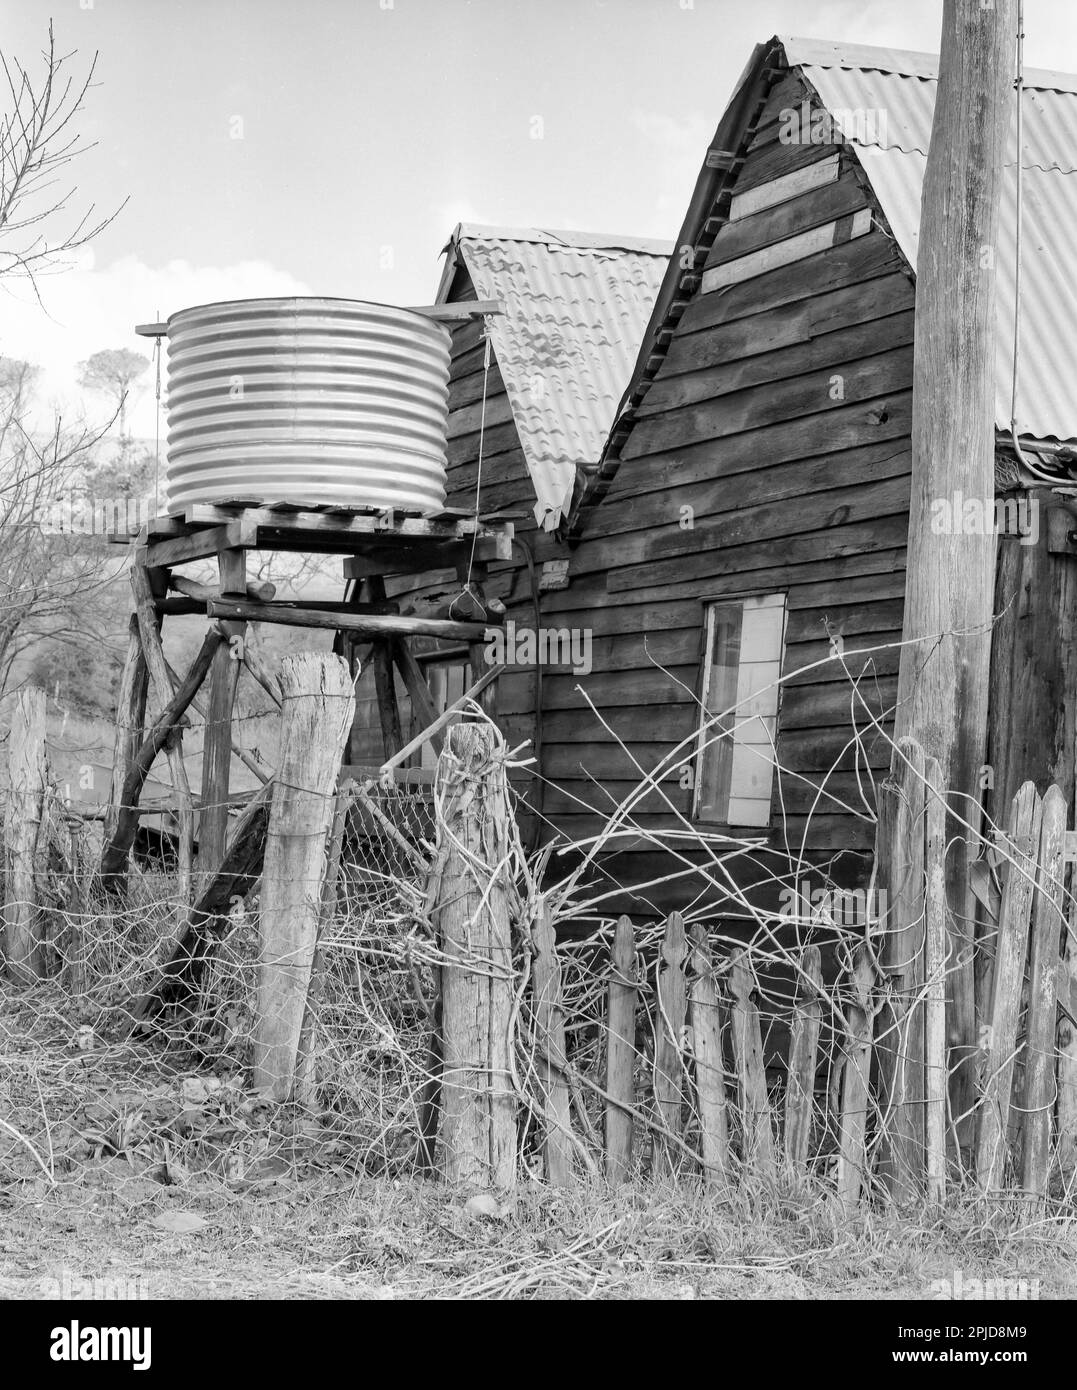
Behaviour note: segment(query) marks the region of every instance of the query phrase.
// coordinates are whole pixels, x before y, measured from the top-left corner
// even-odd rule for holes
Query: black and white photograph
[[[782,1304],[772,1367],[796,1372],[820,1331],[810,1303],[853,1302],[826,1350],[866,1375],[904,1362],[1032,1366],[1064,1332],[1042,1305],[1077,1297],[1077,13],[1071,0],[74,0],[2,0],[0,41],[0,1337],[30,1375],[173,1374],[200,1327],[230,1329],[214,1373],[275,1369],[286,1302],[295,1340],[336,1339],[341,1302],[701,1302],[749,1305],[753,1344]]]

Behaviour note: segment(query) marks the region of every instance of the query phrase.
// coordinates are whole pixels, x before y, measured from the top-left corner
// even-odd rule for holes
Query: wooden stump
[[[731,1022],[734,1056],[737,1070],[742,1132],[742,1162],[744,1171],[769,1182],[776,1180],[776,1166],[771,1112],[767,1093],[759,1013],[754,1001],[755,979],[745,951],[740,951],[732,960],[728,983],[731,999]]]
[[[607,1058],[606,1089],[608,1096],[605,1112],[606,1178],[612,1185],[629,1180],[631,1172],[634,1118],[623,1106],[632,1107],[634,1103],[635,1039],[635,1020],[638,988],[633,928],[630,918],[622,916],[616,925],[613,939],[607,1013]]]
[[[438,764],[437,785],[442,799],[438,833],[443,866],[433,914],[445,959],[442,970],[442,1017],[443,1049],[440,1166],[447,1181],[507,1189],[514,1185],[516,1172],[516,1123],[510,1068],[514,976],[511,955],[509,883],[504,862],[510,815],[505,768],[497,753],[495,730],[488,725],[462,724],[450,729]]]
[[[869,1179],[865,1144],[867,1124],[872,1045],[873,993],[876,982],[875,970],[867,946],[862,943],[854,949],[850,984],[851,996],[846,1012],[846,1057],[842,1089],[837,1186],[840,1199],[849,1207],[857,1205]]]
[[[536,1065],[543,1108],[545,1169],[547,1179],[551,1184],[564,1187],[573,1185],[573,1142],[571,1136],[570,1093],[566,1073],[565,1033],[561,996],[561,971],[556,951],[555,933],[544,901],[533,929],[533,939],[536,952],[532,968],[537,1055]]]
[[[985,1061],[984,1081],[977,1138],[976,1171],[977,1181],[987,1190],[1000,1189],[1005,1179],[1017,1029],[1028,944],[1029,924],[1036,874],[1036,856],[1039,847],[1042,807],[1033,782],[1024,783],[1014,798],[1009,831],[1009,857],[1000,912],[990,1024],[990,1043]]]
[[[1060,946],[1065,919],[1063,910],[1064,880],[1063,854],[1067,815],[1065,798],[1058,786],[1051,786],[1043,798],[1037,876],[1037,889],[1032,912],[1030,977],[1026,1051],[1022,1170],[1022,1188],[1034,1198],[1042,1198],[1047,1188],[1050,1129],[1055,1097],[1055,1056]]]
[[[15,694],[9,746],[9,793],[4,838],[7,861],[6,888],[4,896],[4,950],[9,976],[20,983],[31,983],[45,974],[45,956],[36,886],[37,856],[47,789],[46,720],[46,698],[43,690],[26,686]]]
[[[785,1100],[784,1150],[787,1167],[796,1180],[805,1176],[810,1142],[821,1017],[822,972],[820,950],[815,946],[805,946],[801,953],[797,996],[791,1031]]]
[[[668,916],[660,952],[657,981],[658,1010],[655,1025],[655,1053],[654,1094],[658,1118],[669,1133],[679,1138],[683,1131],[684,1069],[682,1054],[682,1039],[685,1027],[687,1006],[685,968],[687,950],[683,917],[675,912]],[[672,1171],[677,1165],[676,1149],[661,1132],[656,1132],[654,1143],[654,1167],[656,1173]]]
[[[729,1156],[728,1125],[719,1000],[710,948],[705,927],[697,922],[691,929],[693,975],[689,991],[689,1001],[704,1183],[711,1190],[723,1188],[729,1180]]]
[[[261,953],[254,1038],[253,1084],[277,1101],[293,1097],[300,1041],[317,941],[327,866],[327,845],[335,808],[334,792],[354,708],[354,697],[346,664],[338,657],[304,653],[281,662],[282,715],[278,774],[273,787],[263,868],[260,909]]]

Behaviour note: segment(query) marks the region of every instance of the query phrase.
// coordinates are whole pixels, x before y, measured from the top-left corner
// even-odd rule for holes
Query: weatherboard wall
[[[710,293],[697,292],[681,318],[625,445],[609,492],[592,514],[572,560],[570,589],[544,598],[545,621],[590,628],[594,669],[589,678],[547,674],[544,698],[544,772],[559,788],[547,794],[546,810],[573,839],[597,833],[605,811],[697,727],[704,603],[723,596],[785,592],[789,603],[777,759],[786,771],[775,790],[770,851],[832,862],[841,879],[856,882],[864,876],[873,840],[872,816],[860,807],[858,770],[879,772],[889,764],[887,745],[870,723],[890,710],[896,693],[897,651],[855,653],[901,639],[909,494],[914,291],[908,267],[874,209],[863,172],[850,152],[842,152],[836,178],[728,223],[719,231],[702,272],[731,282]],[[782,144],[779,113],[809,96],[797,76],[776,84],[733,190],[734,197],[836,154],[836,146]],[[643,830],[675,826],[693,807],[678,769],[641,803],[634,819]],[[607,868],[621,882],[658,876],[666,859],[644,840],[626,842]],[[785,264],[767,254],[784,242],[836,223],[838,241]],[[866,702],[853,723],[851,682],[831,653],[838,637]],[[670,884],[647,894],[650,904],[664,911],[690,893]],[[815,798],[823,780],[851,809]],[[757,272],[741,280],[727,274],[742,257]],[[574,687],[584,687],[603,717],[595,717]],[[841,240],[854,225],[866,232]]]

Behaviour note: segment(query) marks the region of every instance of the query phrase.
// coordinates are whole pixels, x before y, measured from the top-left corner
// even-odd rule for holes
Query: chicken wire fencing
[[[1016,886],[1031,874],[1009,827],[985,824],[977,842],[980,885],[978,921],[952,927],[943,964],[930,960],[923,902],[912,916],[914,950],[903,960],[885,959],[886,910],[873,907],[872,886],[851,893],[814,865],[809,870],[823,891],[803,894],[807,859],[753,839],[697,838],[655,829],[626,802],[606,822],[609,841],[630,830],[666,852],[675,868],[641,890],[643,903],[673,879],[681,885],[682,912],[637,915],[630,924],[630,967],[615,963],[623,923],[608,910],[621,886],[602,865],[603,838],[527,851],[513,816],[497,862],[473,865],[483,895],[499,880],[510,908],[511,964],[506,972],[484,955],[447,961],[433,897],[446,835],[446,786],[352,783],[340,795],[339,835],[322,884],[323,910],[304,1028],[305,1084],[283,1105],[250,1085],[260,953],[258,888],[237,897],[201,943],[192,987],[148,1013],[143,1003],[189,921],[166,860],[135,863],[123,902],[103,895],[96,880],[97,834],[51,799],[35,896],[46,945],[45,977],[30,985],[0,984],[0,1187],[7,1203],[31,1203],[56,1186],[89,1193],[100,1174],[166,1184],[214,1183],[236,1190],[329,1168],[390,1177],[434,1172],[445,1163],[439,1115],[439,984],[445,964],[499,977],[510,997],[507,1065],[495,1081],[509,1099],[519,1176],[550,1177],[551,1141],[560,1133],[570,1181],[674,1178],[732,1192],[850,1196],[849,1168],[855,1168],[854,1201],[893,1197],[902,1146],[918,1200],[930,1166],[923,1030],[915,1014],[966,970],[972,951],[1002,955]],[[1015,927],[1020,977],[1002,1054],[989,1002],[977,1053],[946,1064],[945,1159],[951,1189],[975,1186],[984,1110],[990,1110],[1002,1159],[990,1186],[1021,1195],[1027,1154],[1045,1117],[1049,1141],[1040,1199],[1068,1208],[1074,1186],[1075,1062],[1068,989],[1073,900],[1062,862],[1032,867],[1023,938]],[[1041,899],[1054,905],[1058,1008],[1046,1032],[1036,1014],[1036,962],[1023,956]],[[535,991],[541,922],[556,928],[556,991]],[[630,988],[631,1024],[610,1043],[614,987]],[[964,1112],[955,1105],[954,1074],[960,1064],[975,1073]],[[611,1125],[623,1120],[616,1165],[611,1158]],[[498,735],[495,756],[511,771],[515,760]],[[640,781],[641,796],[660,785],[653,773]],[[894,1083],[915,1072],[921,1089]]]

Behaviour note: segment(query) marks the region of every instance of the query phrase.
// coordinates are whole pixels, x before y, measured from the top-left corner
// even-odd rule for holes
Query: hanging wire
[[[466,580],[460,594],[453,600],[449,607],[450,617],[454,616],[455,605],[468,594],[475,599],[485,611],[485,605],[474,590],[472,581],[478,537],[481,497],[485,429],[489,375],[492,359],[492,344],[490,333],[489,316],[483,316],[483,330],[485,343],[478,451],[474,506],[474,526]]]
[[[155,463],[154,486],[154,516],[159,515],[160,431],[161,393],[161,337],[159,333],[155,338],[154,347],[155,379],[155,399],[156,403],[155,420]],[[159,323],[159,309],[155,313],[155,322]]]

